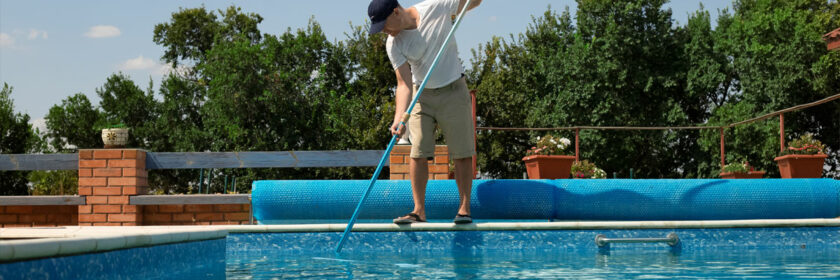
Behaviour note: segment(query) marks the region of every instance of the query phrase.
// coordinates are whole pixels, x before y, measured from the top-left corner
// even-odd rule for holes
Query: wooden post
[[[575,130],[575,162],[579,162],[579,134],[580,130],[581,129],[577,128]]]
[[[720,143],[721,163],[721,167],[722,169],[725,165],[725,157],[724,138],[724,127],[720,127]]]
[[[781,114],[779,115],[780,119],[780,152],[784,152],[785,147],[784,130],[784,118],[783,114]]]

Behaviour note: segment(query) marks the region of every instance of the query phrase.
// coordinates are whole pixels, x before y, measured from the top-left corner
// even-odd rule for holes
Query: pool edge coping
[[[70,226],[66,227],[21,229],[17,228],[6,228],[0,229],[0,238],[22,238],[18,240],[0,240],[0,264],[5,263],[52,257],[57,257],[150,246],[225,238],[228,234],[227,230],[218,228],[176,227],[91,227]]]
[[[49,228],[0,228],[0,264],[5,263],[52,257],[56,257],[176,243],[225,238],[230,233],[294,233],[317,232],[342,232],[347,224],[292,224],[290,225],[229,225],[207,226],[146,226],[112,227],[87,227],[73,226]],[[422,223],[407,225],[383,224],[356,224],[352,231],[361,232],[404,232],[427,231],[514,231],[537,230],[648,229],[748,228],[765,227],[840,227],[840,219],[836,218],[819,219],[730,220],[681,221],[573,221],[551,222],[493,222],[458,225],[451,223]],[[2,241],[2,238],[33,238],[27,239]]]
[[[704,228],[739,228],[762,227],[840,227],[840,218],[821,218],[819,219],[774,219],[752,220],[713,220],[691,221],[573,221],[551,222],[492,222],[457,225],[453,223],[417,223],[408,225],[361,223],[356,223],[351,231],[360,232],[400,232],[423,231],[506,231],[529,230],[575,230],[598,229],[681,229]],[[221,226],[231,233],[264,233],[327,232],[343,232],[347,224],[291,224],[289,225],[243,225]]]

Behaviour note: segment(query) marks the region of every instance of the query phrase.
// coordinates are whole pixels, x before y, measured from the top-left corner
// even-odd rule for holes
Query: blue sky
[[[70,95],[81,92],[87,95],[95,105],[100,101],[94,90],[102,86],[109,75],[121,71],[130,76],[144,91],[151,79],[157,92],[161,76],[168,68],[159,61],[164,49],[152,41],[154,25],[169,21],[171,14],[181,7],[188,8],[203,6],[212,10],[224,9],[232,4],[241,7],[244,12],[256,12],[265,19],[259,27],[263,33],[278,34],[289,28],[295,29],[306,26],[310,16],[319,22],[327,36],[333,40],[345,39],[344,32],[350,31],[349,24],[360,25],[365,23],[368,0],[318,0],[296,1],[277,0],[227,1],[171,1],[157,0],[135,1],[91,1],[0,0],[0,83],[7,83],[14,88],[12,95],[16,111],[29,114],[36,126],[43,126],[43,118],[51,107]],[[537,0],[517,1],[485,0],[479,8],[470,12],[456,34],[462,59],[467,62],[471,57],[470,50],[487,41],[494,35],[506,37],[510,34],[524,31],[534,15],[541,15],[550,4],[553,10],[561,11],[568,6],[573,15],[577,4],[572,0]],[[715,20],[719,9],[731,7],[730,0],[676,0],[666,6],[672,9],[676,23],[684,26],[689,13],[698,10],[701,2]],[[401,4],[408,7],[419,0],[402,0]]]

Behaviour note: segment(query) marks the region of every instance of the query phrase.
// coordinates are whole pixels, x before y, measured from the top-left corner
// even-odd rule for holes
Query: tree
[[[78,193],[78,172],[75,170],[53,170],[51,171],[34,171],[29,174],[28,179],[32,184],[31,193],[33,195],[69,195]]]
[[[121,73],[114,74],[108,78],[102,88],[96,89],[97,95],[101,98],[100,105],[102,116],[106,123],[115,124],[123,124],[130,129],[128,147],[133,147],[146,148],[149,138],[148,134],[155,119],[157,119],[156,112],[157,103],[154,99],[151,81],[146,93],[142,90],[128,77]]]
[[[684,101],[699,105],[697,106],[688,106],[696,111],[689,112],[690,124],[702,124],[708,121],[713,110],[727,103],[738,91],[739,83],[723,48],[720,35],[712,29],[709,11],[704,10],[701,3],[700,9],[689,16],[688,22],[685,27],[685,39],[683,50],[687,67],[686,72],[685,93],[687,97]],[[690,131],[692,148],[686,149],[679,149],[688,156],[684,159],[692,163],[685,168],[685,177],[694,177],[705,178],[718,176],[720,158],[715,158],[717,149],[703,149],[701,142],[709,140],[700,137],[701,133],[697,131]],[[715,135],[719,130],[711,130],[702,135]],[[745,158],[737,158],[733,157],[727,162],[747,160]],[[722,125],[716,122],[711,124]]]
[[[733,3],[734,14],[723,13],[718,20],[716,42],[730,62],[725,68],[731,68],[732,73],[725,73],[736,78],[739,85],[738,90],[729,97],[725,103],[715,109],[709,122],[716,124],[732,123],[800,104],[811,102],[835,94],[829,85],[837,85],[840,81],[836,75],[838,54],[828,52],[820,36],[839,25],[840,20],[833,11],[840,9],[840,3],[817,0],[780,1],[770,0],[738,0]],[[778,172],[773,158],[779,154],[779,126],[777,118],[735,128],[727,133],[727,152],[737,157],[746,158],[756,167],[767,171],[769,176],[777,176]],[[789,140],[805,133],[812,133],[826,144],[830,151],[830,176],[837,176],[840,141],[840,106],[827,104],[821,107],[785,114],[785,133]],[[717,151],[717,133],[706,133],[702,144],[704,151]],[[702,173],[710,174],[716,173],[717,165],[706,166]]]
[[[395,108],[394,99],[396,84],[395,76],[385,50],[385,34],[369,35],[365,27],[350,25],[351,32],[346,33],[346,39],[333,45],[332,55],[328,57],[324,73],[332,76],[322,76],[324,81],[333,81],[328,83],[319,82],[321,90],[325,92],[323,110],[324,130],[321,138],[329,144],[324,148],[335,150],[376,150],[386,148],[390,136],[389,129]],[[325,170],[323,176],[330,178],[344,178],[363,179],[370,178],[374,168],[342,168]],[[338,84],[337,88],[330,88],[329,84]],[[379,178],[388,178],[385,173]]]
[[[670,11],[662,8],[664,1],[594,1],[579,1],[576,27],[567,11],[559,16],[549,11],[532,23],[524,33],[511,42],[499,42],[499,38],[486,45],[486,55],[473,65],[473,70],[482,72],[469,75],[479,93],[479,119],[492,126],[515,126],[552,127],[582,125],[601,126],[662,126],[687,124],[690,119],[703,119],[689,114],[703,110],[683,94],[685,64],[680,46],[684,37],[682,30],[673,26]],[[678,148],[690,147],[694,143],[691,133],[671,132],[624,132],[583,130],[581,134],[581,157],[596,162],[606,170],[626,174],[626,170],[635,167],[643,177],[678,177],[686,167],[683,154]],[[483,169],[496,176],[517,178],[522,173],[521,158],[529,144],[539,134],[531,132],[528,136],[506,132],[485,132],[488,137],[505,139],[491,145],[491,157],[502,156],[502,162],[483,161]],[[486,100],[494,111],[489,113],[481,100]],[[575,136],[569,132],[556,132],[565,137]],[[487,143],[480,141],[480,148],[487,150]],[[501,116],[491,122],[491,114]],[[499,98],[487,98],[491,95],[499,94]]]
[[[353,143],[385,143],[388,130],[383,128],[380,107],[390,108],[380,103],[388,98],[392,87],[376,83],[394,83],[392,74],[384,81],[380,74],[390,70],[384,52],[384,39],[380,35],[371,40],[358,27],[347,44],[329,42],[318,24],[313,19],[305,29],[289,30],[281,34],[256,36],[261,16],[254,14],[242,14],[238,8],[232,7],[223,13],[225,19],[219,21],[214,14],[203,9],[183,9],[174,14],[170,23],[157,25],[155,41],[169,50],[163,59],[174,64],[178,60],[190,60],[192,65],[167,77],[161,88],[163,100],[158,108],[158,117],[147,143],[156,150],[197,151],[328,150],[332,149],[363,148]],[[359,167],[339,169],[299,170],[295,169],[231,170],[213,171],[214,176],[236,175],[239,180],[262,178],[287,178],[360,177]],[[151,182],[167,190],[188,191],[187,186],[196,184],[193,171],[157,171],[150,175]],[[381,51],[369,62],[356,63],[355,59],[363,60],[373,51],[361,48],[369,46]],[[357,127],[360,138],[348,137],[345,127]],[[381,139],[371,141],[374,130],[380,132]],[[374,91],[368,90],[370,85],[379,87]],[[375,119],[376,126],[368,124]]]
[[[476,92],[477,126],[522,127],[533,125],[541,119],[544,108],[550,105],[546,96],[553,96],[557,88],[546,78],[560,68],[547,59],[556,53],[565,51],[574,39],[574,29],[568,9],[559,16],[549,8],[541,17],[534,18],[532,23],[524,33],[516,37],[511,35],[509,41],[497,36],[477,50],[473,50],[472,68],[467,75],[469,83]],[[479,152],[478,162],[480,171],[494,177],[511,178],[518,178],[525,172],[521,160],[536,133],[501,131],[479,131],[477,141]]]
[[[62,100],[61,105],[53,105],[45,118],[47,131],[40,137],[44,143],[42,151],[46,153],[57,153],[71,151],[78,148],[97,148],[102,147],[101,133],[97,128],[103,125],[105,121],[102,113],[94,107],[83,93],[78,93]],[[58,195],[73,194],[77,192],[78,174],[75,170],[54,170],[50,171],[34,171],[29,174],[28,179],[32,184],[32,195]]]
[[[13,89],[5,82],[1,91],[0,89],[0,154],[20,154],[37,152],[38,142],[38,137],[28,122],[30,118],[27,114],[15,113],[13,100],[10,98]],[[0,195],[24,195],[28,194],[27,177],[30,172],[24,171],[0,171]]]
[[[577,16],[578,39],[567,54],[554,57],[565,62],[573,72],[560,77],[558,85],[568,92],[555,102],[553,111],[567,112],[566,123],[585,125],[610,126],[679,126],[689,124],[690,112],[702,111],[692,107],[699,105],[690,101],[683,91],[685,65],[681,48],[683,30],[674,26],[670,11],[663,8],[665,1],[659,0],[643,1],[580,1]],[[690,147],[692,140],[691,134],[680,131],[598,131],[581,135],[582,157],[596,162],[606,170],[620,173],[627,177],[626,169],[635,168],[639,177],[681,177],[688,161],[678,147]]]
[[[784,108],[817,100],[836,93],[830,91],[838,86],[838,54],[826,51],[820,35],[838,26],[838,3],[815,0],[785,1],[755,0],[735,1],[733,15],[725,11],[718,19],[718,27],[712,30],[709,14],[702,9],[691,15],[685,27],[673,26],[670,11],[663,8],[663,0],[621,1],[580,0],[575,26],[567,12],[559,15],[550,10],[537,19],[521,34],[506,40],[496,37],[473,53],[473,66],[468,76],[472,86],[478,90],[478,125],[509,127],[548,127],[582,125],[603,126],[641,126],[726,125]],[[718,130],[636,131],[585,131],[581,132],[581,157],[595,162],[608,171],[627,176],[626,170],[635,166],[639,177],[716,177],[719,172],[719,134]],[[745,160],[773,175],[777,172],[772,159],[778,154],[778,124],[765,121],[726,130],[728,161]],[[521,157],[531,140],[542,133],[481,131],[478,138],[480,153],[488,157],[479,161],[482,170],[496,177],[518,178],[522,172]],[[835,104],[786,115],[786,136],[793,137],[811,131],[827,143],[831,155],[829,176],[836,176],[840,115]],[[555,132],[566,137],[573,137],[571,132]]]
[[[162,23],[155,26],[154,31],[154,42],[167,48],[162,59],[176,68],[185,61],[200,62],[204,60],[207,53],[217,43],[243,37],[255,44],[262,38],[257,26],[263,20],[261,16],[254,14],[241,14],[241,9],[233,6],[224,11],[218,10],[223,18],[220,22],[213,12],[208,12],[203,6],[199,8],[181,9],[172,15],[172,20],[168,23]]]
[[[713,29],[709,13],[702,8],[690,16],[686,26],[675,26],[664,0],[580,0],[575,19],[567,9],[557,14],[550,7],[521,33],[504,38],[498,36],[474,50],[467,76],[469,86],[477,91],[478,125],[503,127],[724,125],[829,96],[840,84],[840,52],[826,52],[820,35],[840,24],[840,4],[819,0],[735,0],[732,14],[724,10]],[[369,35],[363,26],[352,26],[345,39],[330,43],[313,17],[307,27],[276,34],[260,34],[261,16],[232,6],[217,13],[200,8],[180,9],[168,21],[155,26],[154,41],[166,50],[161,59],[177,70],[167,75],[158,89],[162,100],[155,100],[151,83],[144,92],[122,73],[112,74],[96,93],[103,98],[97,109],[80,93],[51,108],[47,121],[49,139],[57,150],[70,145],[86,148],[100,146],[97,124],[120,121],[132,128],[132,146],[158,152],[382,149],[389,138],[388,128],[394,108],[395,77],[385,52],[385,38],[383,34]],[[627,176],[629,168],[635,168],[637,177],[716,177],[720,169],[718,130],[628,131],[582,130],[581,135],[581,158],[595,162],[609,173]],[[525,169],[520,159],[535,138],[544,132],[478,131],[479,170],[498,178],[519,178]],[[778,125],[772,120],[726,129],[727,161],[744,159],[773,175],[776,171],[773,158],[778,152]],[[786,135],[793,137],[811,131],[829,147],[830,177],[840,175],[840,104],[786,114]],[[212,169],[212,192],[221,192],[225,177],[237,176],[238,186],[259,179],[316,179],[320,178],[367,179],[372,168],[292,169]],[[199,170],[157,170],[149,173],[151,186],[157,193],[195,191]],[[572,138],[571,130],[553,133]]]
[[[58,150],[66,149],[72,146],[78,148],[97,148],[102,146],[101,133],[96,130],[96,126],[103,123],[101,113],[92,105],[87,97],[82,93],[78,93],[67,98],[63,99],[61,105],[55,105],[51,107],[46,117],[47,136],[53,149]]]

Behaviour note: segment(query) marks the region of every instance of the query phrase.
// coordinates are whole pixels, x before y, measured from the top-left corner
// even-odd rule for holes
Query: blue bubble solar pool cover
[[[471,204],[473,217],[477,219],[530,220],[706,220],[752,219],[833,218],[840,216],[840,181],[831,179],[661,179],[639,180],[622,179],[578,180],[474,180]],[[349,219],[369,181],[365,180],[287,180],[283,181],[255,181],[252,186],[252,204],[254,216],[260,223],[285,223],[297,221],[338,220]],[[381,180],[376,182],[358,217],[363,220],[376,220],[391,219],[411,211],[413,207],[410,182],[406,180]],[[426,210],[428,219],[452,219],[458,207],[458,192],[454,180],[430,180],[427,187]]]

